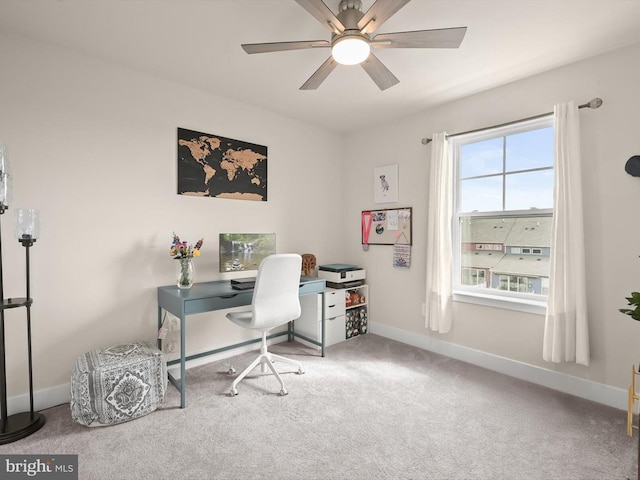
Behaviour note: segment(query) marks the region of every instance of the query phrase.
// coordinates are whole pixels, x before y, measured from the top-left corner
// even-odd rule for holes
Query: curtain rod
[[[533,120],[547,116],[552,114],[555,112],[549,112],[547,113],[541,114],[529,117],[522,119],[496,125],[489,127],[480,128],[463,132],[452,134],[447,135],[447,138],[449,138],[477,132],[493,128],[497,128],[507,126],[526,121]],[[601,98],[595,98],[588,102],[578,106],[579,109],[585,108],[589,108],[596,109],[600,107],[603,102]],[[421,140],[423,145],[431,144],[432,139],[426,137]]]

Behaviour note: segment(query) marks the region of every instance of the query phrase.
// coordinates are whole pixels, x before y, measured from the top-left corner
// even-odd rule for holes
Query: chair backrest
[[[263,259],[258,270],[252,301],[252,320],[250,328],[266,328],[278,326],[298,318],[301,313],[299,297],[299,288],[302,258],[297,254],[274,254]]]

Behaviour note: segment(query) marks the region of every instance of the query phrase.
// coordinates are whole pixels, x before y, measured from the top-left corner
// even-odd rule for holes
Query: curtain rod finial
[[[423,145],[427,145],[432,142],[432,139],[430,138],[424,137],[426,138],[422,138],[421,142]]]
[[[603,103],[602,99],[598,97],[597,97],[584,104],[579,106],[578,108],[587,108],[596,109],[600,107]]]
[[[596,109],[600,107],[602,105],[603,101],[601,98],[594,98],[589,102],[590,108]]]

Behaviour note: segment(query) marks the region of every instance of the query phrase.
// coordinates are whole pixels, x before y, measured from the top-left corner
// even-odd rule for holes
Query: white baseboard
[[[36,391],[34,391],[34,411],[39,411],[69,402],[70,400],[70,383],[60,385]],[[9,416],[17,413],[30,411],[30,403],[29,394],[26,393],[7,398],[7,412]]]
[[[369,332],[378,335],[465,362],[520,379],[602,404],[626,411],[627,407],[627,390],[572,376],[529,364],[462,346],[440,340],[432,336],[422,335],[375,322],[369,322]]]
[[[66,383],[61,385],[34,391],[34,411],[39,411],[66,403],[70,403],[70,383]],[[204,357],[199,358],[186,362],[186,369],[213,362],[248,352],[256,350],[260,348],[260,343],[258,342]],[[28,393],[7,398],[7,412],[9,416],[17,413],[30,411],[30,401]],[[180,378],[180,372],[179,365],[174,365],[170,367],[172,374],[175,378]],[[269,345],[286,341],[286,336],[283,336],[268,340]],[[191,352],[196,354],[201,352]]]
[[[627,407],[627,390],[564,374],[540,367],[443,341],[431,336],[422,335],[371,321],[368,328],[371,333],[491,370],[589,400],[626,411]],[[34,391],[34,409],[38,411],[70,402],[70,383],[44,389]],[[187,362],[186,368],[191,368],[254,350],[259,348],[259,344],[245,346]],[[28,393],[8,398],[7,407],[9,415],[30,410]],[[282,339],[273,339],[269,343],[278,343],[287,339],[283,337]]]

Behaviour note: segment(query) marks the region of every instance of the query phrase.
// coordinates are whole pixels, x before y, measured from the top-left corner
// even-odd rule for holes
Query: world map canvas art
[[[259,201],[267,201],[267,147],[243,141],[231,139],[216,135],[178,128],[178,195],[202,196]]]

